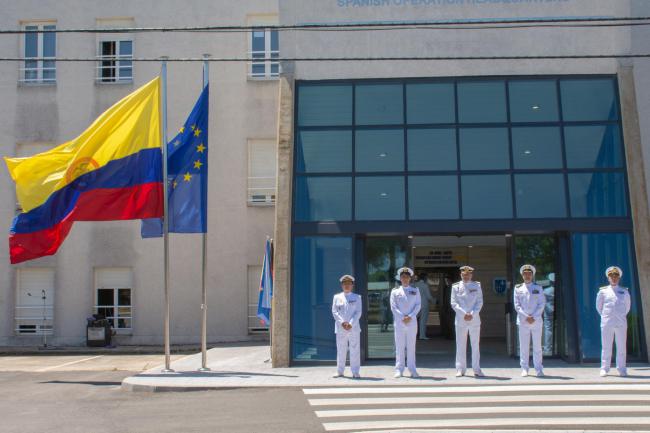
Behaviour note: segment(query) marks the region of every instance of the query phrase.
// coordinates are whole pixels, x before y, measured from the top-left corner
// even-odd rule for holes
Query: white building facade
[[[10,35],[0,38],[0,52],[7,57],[57,57],[97,59],[90,62],[54,62],[49,60],[1,63],[0,154],[29,156],[76,137],[105,109],[160,73],[160,62],[133,62],[133,58],[166,56],[176,58],[272,56],[277,53],[277,33],[263,30],[252,33],[49,33]],[[266,237],[272,235],[275,193],[275,148],[277,121],[277,62],[251,64],[243,63],[213,63],[210,68],[209,211],[207,287],[209,316],[208,341],[240,341],[264,332],[255,316],[261,264]],[[77,223],[57,254],[11,267],[6,247],[0,250],[0,346],[40,345],[46,332],[49,344],[61,346],[86,344],[86,318],[97,311],[110,317],[117,332],[117,344],[162,344],[163,318],[162,239],[140,239],[140,221],[120,221],[104,223]],[[51,29],[137,27],[185,27],[213,25],[254,25],[277,24],[277,0],[257,0],[245,2],[205,1],[182,5],[172,1],[89,3],[47,1],[3,2],[0,29]],[[172,316],[171,325],[172,344],[194,344],[199,341],[201,309],[201,235],[172,235],[170,242]],[[168,62],[168,118],[170,138],[183,123],[202,89],[202,63]],[[1,217],[7,234],[16,209],[14,188],[6,170],[0,170]]]

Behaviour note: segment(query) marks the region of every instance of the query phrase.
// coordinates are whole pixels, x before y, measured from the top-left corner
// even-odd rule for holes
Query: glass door
[[[544,320],[542,342],[544,356],[565,356],[564,350],[566,338],[566,331],[561,290],[558,285],[560,283],[556,237],[552,235],[514,235],[513,280],[515,285],[523,282],[519,270],[523,264],[531,264],[536,267],[535,283],[542,287],[546,300],[546,304],[543,316]],[[511,319],[511,335],[515,337],[511,339],[512,343],[512,352],[516,357],[519,352],[516,323],[516,313],[513,308],[510,315]],[[512,297],[513,286],[509,296]]]
[[[367,278],[366,296],[367,348],[366,353],[368,359],[382,359],[394,357],[393,319],[390,307],[390,293],[397,283],[395,279],[396,272],[400,267],[409,265],[408,261],[410,257],[409,246],[409,239],[405,237],[367,237],[365,247],[365,254]]]

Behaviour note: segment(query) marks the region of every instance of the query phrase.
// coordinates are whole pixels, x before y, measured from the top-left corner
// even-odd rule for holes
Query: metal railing
[[[103,314],[107,320],[111,321],[115,330],[132,330],[132,306],[116,305],[94,305],[94,314]],[[129,326],[119,326],[121,320],[128,321]],[[106,310],[114,310],[112,315],[102,313],[102,309],[105,313]]]
[[[279,77],[281,70],[280,64],[278,60],[272,60],[275,58],[279,58],[279,50],[265,51],[260,50],[258,51],[251,51],[248,53],[249,57],[253,60],[248,63],[248,74],[249,78],[258,79],[274,79]]]
[[[15,308],[15,333],[21,335],[53,335],[53,313],[54,307],[51,305],[17,305]]]
[[[249,334],[253,334],[268,333],[269,331],[269,326],[260,324],[260,320],[257,316],[257,307],[258,307],[257,303],[250,303],[248,306],[248,330]]]
[[[20,67],[20,74],[19,83],[24,84],[52,84],[56,83],[56,66],[41,66],[27,67]],[[28,60],[28,62],[38,62],[42,64],[42,62],[54,62],[54,60]]]
[[[247,200],[250,205],[274,205],[276,198],[276,184],[275,186],[276,178],[274,177],[248,177],[248,189]]]
[[[110,55],[106,56],[102,55],[98,55],[97,57],[96,75],[95,79],[97,83],[129,83],[133,82],[133,72],[132,55]],[[104,75],[104,71],[109,71],[109,75]],[[130,64],[123,65],[122,62],[127,62]]]

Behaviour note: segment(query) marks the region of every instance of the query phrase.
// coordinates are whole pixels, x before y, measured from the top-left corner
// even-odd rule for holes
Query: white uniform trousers
[[[343,374],[346,364],[346,360],[348,352],[348,348],[349,346],[350,360],[350,365],[353,376],[360,373],[360,332],[350,331],[336,332],[337,356],[337,370],[339,374]]]
[[[529,367],[530,349],[530,341],[532,336],[533,346],[533,364],[536,371],[539,372],[543,371],[543,366],[542,362],[543,358],[542,341],[543,322],[540,317],[533,325],[523,324],[519,325],[520,362],[522,370],[528,371]]]
[[[456,369],[464,372],[466,371],[467,347],[467,339],[469,335],[471,345],[472,363],[472,369],[476,371],[480,370],[480,351],[479,347],[480,335],[480,324],[476,325],[456,325],[455,329],[456,333]]]
[[[616,366],[619,371],[626,372],[626,353],[627,327],[621,326],[616,327],[610,326],[601,327],[601,342],[602,346],[601,359],[601,369],[608,371],[610,370],[612,352],[612,348],[615,338],[616,346]]]
[[[395,371],[402,373],[405,367],[405,352],[406,354],[406,363],[408,370],[412,373],[416,373],[416,344],[417,326],[411,326],[407,327],[397,325],[394,330],[396,355],[396,360]]]

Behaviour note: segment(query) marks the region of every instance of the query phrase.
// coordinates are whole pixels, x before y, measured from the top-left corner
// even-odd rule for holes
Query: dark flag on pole
[[[208,160],[208,123],[209,87],[205,86],[198,100],[185,123],[179,130],[177,134],[168,144],[168,197],[169,233],[207,233],[207,182]],[[141,233],[143,238],[158,237],[162,236],[162,219],[143,219]]]
[[[273,281],[274,277],[273,266],[273,245],[271,239],[267,239],[265,247],[265,253],[263,258],[263,262],[259,293],[257,316],[260,320],[261,323],[268,326],[271,321],[271,314],[273,291]]]

